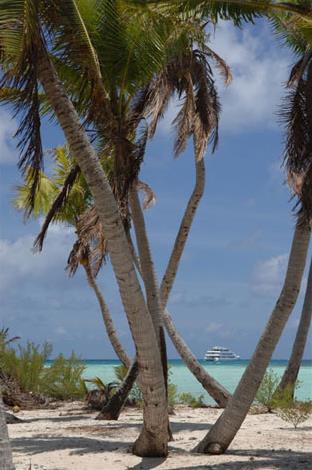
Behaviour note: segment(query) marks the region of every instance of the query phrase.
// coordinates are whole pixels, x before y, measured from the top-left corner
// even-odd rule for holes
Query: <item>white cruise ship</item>
[[[241,357],[227,348],[222,347],[218,346],[216,346],[211,349],[207,351],[204,357],[206,361],[216,362],[223,361],[230,361],[237,360]]]

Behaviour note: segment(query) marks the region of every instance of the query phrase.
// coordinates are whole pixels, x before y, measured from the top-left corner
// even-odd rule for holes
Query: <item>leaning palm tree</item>
[[[43,155],[40,134],[40,113],[39,84],[42,85],[48,101],[67,139],[71,154],[75,156],[92,194],[97,211],[104,228],[110,255],[122,299],[136,347],[141,376],[142,391],[144,398],[144,426],[140,435],[134,446],[134,452],[140,455],[166,455],[168,438],[167,427],[167,399],[159,349],[151,318],[148,314],[143,294],[136,274],[124,229],[114,195],[95,151],[80,121],[79,116],[57,72],[48,50],[50,46],[57,37],[49,21],[53,19],[71,21],[71,28],[78,37],[77,31],[81,32],[82,47],[78,52],[91,55],[92,65],[89,57],[83,71],[84,78],[95,78],[91,83],[93,96],[104,89],[105,96],[105,85],[99,77],[98,63],[94,49],[81,20],[78,5],[74,0],[65,3],[58,1],[49,2],[45,1],[15,0],[11,1],[1,0],[0,5],[0,57],[3,70],[2,86],[12,86],[21,91],[16,107],[24,112],[18,134],[22,137],[20,147],[22,151],[21,166],[25,168],[31,164],[34,183],[31,203],[39,183],[40,167]],[[111,118],[110,108],[104,98],[96,101],[106,120]],[[57,12],[63,12],[63,16],[57,16]],[[110,131],[114,132],[112,120]],[[45,16],[49,8],[51,15]],[[60,46],[64,57],[64,48]],[[49,39],[45,36],[49,31]]]
[[[220,417],[200,443],[195,448],[196,452],[211,453],[223,453],[228,447],[235,436],[246,416],[255,397],[275,348],[295,304],[298,296],[305,266],[310,237],[310,226],[300,218],[297,223],[295,230],[291,249],[289,257],[287,271],[283,287],[280,295],[254,353],[233,395],[226,408]]]
[[[281,293],[269,320],[252,357],[232,397],[223,413],[201,442],[196,448],[196,452],[221,453],[227,449],[243,422],[253,401],[275,348],[296,302],[299,293],[306,262],[307,253],[310,239],[312,206],[311,181],[312,170],[311,147],[311,124],[312,54],[305,41],[299,28],[295,28],[293,19],[286,23],[283,17],[283,23],[277,22],[289,44],[294,45],[297,51],[302,52],[302,46],[306,49],[303,56],[293,68],[291,72],[289,83],[291,90],[285,102],[282,114],[287,126],[287,134],[285,156],[285,165],[292,185],[299,198],[300,209],[297,215],[297,222],[293,237],[286,275]],[[306,34],[312,30],[305,25],[303,30]]]

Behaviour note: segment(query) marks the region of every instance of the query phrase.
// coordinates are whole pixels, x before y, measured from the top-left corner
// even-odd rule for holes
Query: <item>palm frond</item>
[[[143,201],[143,209],[148,209],[153,206],[156,202],[156,194],[148,184],[140,180],[138,180],[136,184],[136,187],[138,191],[142,191],[145,195]]]
[[[40,129],[41,125],[40,114],[40,92],[38,82],[38,55],[44,42],[41,30],[39,15],[40,2],[34,2],[30,0],[19,0],[7,1],[1,0],[0,5],[0,52],[3,64],[10,64],[4,72],[0,81],[0,88],[7,88],[16,90],[14,112],[21,115],[20,125],[16,133],[20,154],[19,167],[24,174],[27,169],[32,181],[32,185],[26,210],[28,216],[31,212],[34,204],[35,194],[40,184],[40,173],[43,167],[43,152]]]
[[[291,181],[300,181],[300,189],[297,184],[297,192],[300,207],[299,213],[304,214],[307,218],[311,218],[312,214],[312,194],[311,190],[312,172],[312,66],[312,53],[310,49],[301,60],[301,63],[296,64],[290,75],[290,90],[284,100],[281,112],[281,117],[287,132],[285,145],[284,164],[290,177]],[[300,66],[300,71],[297,70]]]
[[[99,220],[97,213],[94,207],[91,207],[82,214],[77,223],[76,227],[77,239],[70,253],[67,263],[67,270],[70,276],[73,276],[77,270],[80,264],[87,264],[91,268],[93,277],[96,277],[100,269],[105,262],[108,253],[107,250],[107,242],[104,234],[102,225]]]
[[[44,222],[41,228],[40,232],[36,238],[34,243],[34,247],[40,251],[42,250],[44,241],[49,227],[51,222],[53,222],[57,217],[59,213],[64,207],[68,199],[71,190],[77,178],[80,173],[80,169],[76,164],[70,171],[64,182],[63,186],[61,190],[53,202],[50,209],[47,214],[45,218]]]

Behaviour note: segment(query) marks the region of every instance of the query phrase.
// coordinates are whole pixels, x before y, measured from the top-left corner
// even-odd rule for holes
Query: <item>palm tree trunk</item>
[[[10,444],[5,416],[3,408],[3,404],[0,390],[0,470],[14,470],[15,468],[14,464],[13,464],[11,448]]]
[[[103,408],[99,414],[97,415],[96,420],[118,420],[120,414],[125,404],[138,375],[138,364],[135,360],[129,369],[126,376],[118,390],[114,394]]]
[[[165,340],[163,328],[161,300],[160,301],[159,290],[154,265],[147,235],[144,217],[137,190],[133,187],[130,191],[130,204],[133,223],[136,236],[139,257],[142,276],[145,287],[148,309],[151,315],[156,333],[161,353],[164,376],[165,382],[167,387],[167,356]]]
[[[166,393],[159,348],[152,322],[147,310],[143,294],[136,273],[125,233],[111,188],[95,152],[81,124],[77,113],[56,73],[54,66],[44,51],[41,55],[39,63],[40,80],[48,99],[65,134],[71,153],[75,156],[92,194],[94,199],[96,209],[104,229],[111,260],[118,284],[120,293],[136,348],[141,380],[142,391],[144,399],[144,427],[138,439],[134,445],[133,452],[141,456],[162,456],[167,455],[168,449],[167,419],[168,413]]]
[[[196,179],[194,188],[189,200],[183,217],[179,229],[166,271],[163,277],[160,290],[161,301],[164,309],[162,313],[164,322],[168,333],[173,343],[186,365],[207,392],[216,402],[220,407],[224,408],[230,396],[229,392],[220,384],[216,380],[210,376],[194,355],[178,332],[167,309],[165,308],[172,288],[187,239],[197,209],[204,192],[205,184],[205,164],[203,158],[198,160],[195,154],[195,159]],[[131,248],[132,254],[138,265],[139,263],[131,239],[129,241]],[[131,374],[134,383],[137,377]],[[141,265],[137,267],[141,273]],[[110,407],[108,403],[106,410]],[[137,208],[137,212],[142,209]],[[99,419],[102,414],[100,412]],[[109,415],[107,410],[106,415]]]
[[[232,441],[244,420],[256,395],[258,389],[269,363],[275,348],[297,299],[299,292],[306,261],[307,252],[310,238],[310,227],[301,223],[297,222],[292,244],[285,281],[279,298],[253,355],[236,389],[225,410],[204,438],[195,449],[196,452],[205,453],[223,453],[228,447]]]
[[[167,398],[168,400],[168,364],[166,344],[162,316],[162,308],[157,279],[147,234],[144,216],[137,190],[134,185],[130,191],[129,198],[132,217],[137,242],[141,271],[145,288],[148,309],[151,315],[153,322],[160,350]],[[168,431],[169,439],[172,440],[172,434],[169,422],[169,415],[168,418]]]
[[[202,385],[207,392],[216,402],[220,407],[224,408],[230,396],[229,392],[219,383],[209,375],[205,369],[198,361],[177,330],[171,317],[169,311],[165,308],[174,282],[179,265],[195,214],[205,189],[205,168],[204,157],[198,160],[195,154],[196,182],[185,211],[180,226],[174,245],[167,268],[162,280],[160,291],[161,299],[163,307],[163,318],[166,329],[176,349],[191,372]]]
[[[205,165],[204,158],[202,158],[198,161],[195,154],[195,167],[196,177],[194,189],[190,197],[181,222],[180,225],[166,270],[162,280],[160,288],[162,304],[167,305],[169,296],[173,286],[179,265],[185,246],[197,209],[204,193],[205,185]]]
[[[124,365],[129,368],[131,364],[131,360],[130,359],[123,348],[122,344],[120,342],[113,323],[108,307],[100,290],[98,286],[89,264],[83,264],[86,274],[88,282],[90,286],[94,291],[98,301],[102,315],[103,320],[105,325],[106,331],[110,341],[117,356]]]
[[[287,366],[277,390],[279,392],[283,392],[286,388],[291,387],[292,391],[292,394],[294,394],[295,387],[306,344],[311,321],[312,311],[312,260],[311,260],[304,302],[298,328],[290,357]]]

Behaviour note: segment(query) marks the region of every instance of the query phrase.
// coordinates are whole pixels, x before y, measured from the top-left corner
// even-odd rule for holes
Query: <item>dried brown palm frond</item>
[[[205,46],[204,50],[207,55],[207,56],[212,58],[216,67],[223,78],[224,80],[225,85],[229,85],[232,81],[233,80],[233,76],[231,70],[229,66],[222,57],[218,55],[215,51],[206,45]]]
[[[115,142],[115,146],[113,150],[113,167],[108,176],[111,187],[117,201],[121,217],[126,231],[130,230],[130,218],[128,200],[128,195],[130,187],[137,179],[140,169],[141,164],[144,158],[145,150],[148,137],[148,129],[145,122],[143,121],[144,125],[139,127],[136,131],[136,139],[133,139],[133,142],[126,138],[121,139],[117,142]]]
[[[310,219],[312,215],[312,193],[311,189],[312,177],[312,51],[308,50],[305,55],[293,68],[290,75],[290,90],[287,97],[285,98],[281,113],[282,119],[286,125],[287,133],[285,149],[284,164],[288,173],[292,179],[297,178],[302,179],[300,190],[299,198],[300,212]]]
[[[212,69],[207,59],[211,58],[224,76],[226,83],[230,82],[231,76],[229,68],[223,60],[207,46],[206,50],[191,49],[173,58],[166,66],[161,73],[154,77],[145,89],[141,91],[134,103],[134,106],[130,115],[130,120],[140,112],[143,112],[149,123],[149,137],[153,136],[156,130],[159,119],[163,117],[171,98],[177,95],[182,101],[182,106],[174,121],[176,129],[175,154],[179,154],[185,149],[188,138],[197,130],[197,148],[201,137],[204,141],[203,148],[207,145],[208,138],[212,140],[214,150],[218,141],[218,126],[220,107],[213,77]],[[202,149],[199,154],[204,155]]]
[[[67,268],[66,268],[70,275],[74,275],[79,265],[87,262],[89,267],[91,267],[93,276],[96,277],[99,271],[106,259],[107,255],[107,242],[105,238],[102,225],[99,220],[95,207],[91,207],[80,217],[76,228],[77,240],[72,249],[67,262]]]
[[[59,213],[63,208],[67,200],[71,190],[76,180],[80,173],[80,169],[76,164],[71,170],[64,182],[64,184],[58,195],[55,199],[48,213],[45,218],[44,222],[41,228],[40,232],[36,238],[34,244],[34,248],[40,251],[42,250],[44,241],[49,227],[51,222],[56,219]]]
[[[136,184],[136,190],[144,192],[145,196],[143,200],[143,209],[148,209],[153,206],[156,202],[156,194],[148,184],[142,181],[138,180]]]

